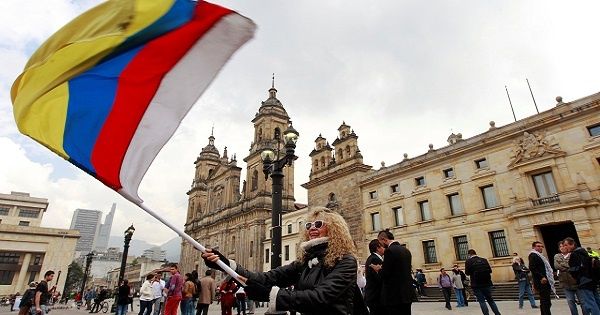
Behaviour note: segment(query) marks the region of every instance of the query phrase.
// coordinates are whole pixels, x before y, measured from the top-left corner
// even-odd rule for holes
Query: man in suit
[[[381,308],[381,279],[379,275],[379,272],[383,263],[384,246],[380,243],[378,239],[373,239],[369,244],[369,250],[371,254],[367,259],[365,263],[366,277],[366,283],[364,295],[365,295],[365,301],[369,309],[371,315],[378,315],[383,314]]]
[[[533,280],[534,288],[538,293],[540,297],[540,310],[542,315],[551,315],[551,293],[555,294],[553,270],[547,258],[541,254],[543,253],[544,245],[538,241],[532,242],[532,250],[528,256],[529,264],[529,269],[531,272]]]
[[[384,258],[382,268],[379,274],[382,281],[382,306],[384,310],[384,314],[395,315],[410,315],[412,302],[416,299],[416,294],[413,285],[413,280],[411,272],[411,265],[412,257],[410,251],[395,240],[393,234],[387,229],[378,233],[378,240],[387,247],[384,252]]]

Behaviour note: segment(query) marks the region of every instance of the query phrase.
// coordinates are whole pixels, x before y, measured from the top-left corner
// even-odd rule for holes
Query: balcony
[[[533,206],[538,206],[545,205],[549,204],[560,203],[560,199],[558,194],[555,194],[555,195],[543,197],[536,199],[534,199],[532,200]]]

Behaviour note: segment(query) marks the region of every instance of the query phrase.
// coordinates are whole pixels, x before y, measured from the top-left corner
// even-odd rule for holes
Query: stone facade
[[[254,139],[251,143],[248,156],[243,159],[246,164],[246,179],[240,184],[241,168],[237,166],[236,155],[229,159],[226,146],[222,155],[214,144],[215,138],[211,133],[208,146],[204,147],[195,162],[196,170],[192,186],[188,193],[189,201],[185,231],[205,246],[217,248],[228,257],[234,259],[250,270],[260,270],[263,266],[263,242],[266,229],[265,221],[271,217],[271,182],[265,179],[260,153],[264,148],[283,149],[283,140],[273,138],[277,131],[281,136],[291,122],[289,117],[281,102],[276,97],[277,90],[273,86],[269,91],[268,99],[263,101],[253,120],[254,128]],[[184,241],[182,247],[180,269],[183,273],[198,270],[201,275],[205,267],[201,260],[200,252]],[[283,213],[295,211],[294,186],[294,165],[284,168],[284,184],[282,196]]]
[[[557,241],[568,236],[576,238],[582,245],[598,248],[600,242],[600,129],[600,93],[567,103],[560,101],[555,108],[499,128],[492,122],[488,131],[463,141],[461,134],[450,136],[446,147],[435,150],[431,144],[428,153],[412,158],[405,157],[397,164],[382,168],[362,178],[359,183],[363,216],[363,229],[367,240],[375,238],[379,230],[389,227],[398,240],[412,251],[414,268],[423,268],[431,281],[442,267],[450,268],[455,262],[463,266],[467,248],[474,248],[480,256],[490,259],[494,281],[508,281],[515,278],[510,265],[513,252],[526,258],[534,240],[540,240],[546,244],[546,255],[553,256],[557,251]],[[309,187],[309,201],[312,193]]]
[[[286,213],[282,215],[282,265],[286,265],[293,261],[295,261],[298,255],[299,246],[305,229],[306,218],[309,208],[305,205],[298,205],[298,210],[293,212]],[[270,258],[271,242],[272,237],[270,232],[271,224],[271,220],[269,219],[264,221],[266,228],[264,237],[262,254],[263,259],[262,270],[267,271],[271,270]]]

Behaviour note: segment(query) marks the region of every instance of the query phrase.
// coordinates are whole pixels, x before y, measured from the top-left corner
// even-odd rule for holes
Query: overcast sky
[[[425,153],[430,143],[436,148],[444,147],[450,132],[461,133],[467,138],[486,131],[492,119],[498,128],[513,121],[504,86],[508,86],[518,120],[534,114],[535,110],[525,79],[529,79],[540,111],[554,107],[558,95],[569,101],[600,91],[600,65],[597,17],[600,7],[599,1],[399,1],[309,0],[297,1],[263,0],[243,1],[223,0],[216,3],[233,9],[254,20],[258,27],[255,38],[237,52],[191,111],[173,137],[160,153],[140,186],[140,195],[148,206],[182,228],[187,205],[187,194],[195,172],[193,162],[208,140],[213,123],[217,146],[221,153],[226,145],[230,156],[236,153],[241,167],[245,169],[242,159],[247,155],[253,135],[252,119],[271,84],[271,74],[275,72],[278,95],[300,134],[295,172],[296,200],[306,202],[306,191],[298,185],[308,181],[310,162],[308,155],[320,133],[331,142],[335,139],[339,125],[344,121],[355,130],[365,162],[378,170],[383,160],[389,166],[402,160],[404,152],[411,157]],[[118,204],[112,234],[119,235],[133,222],[136,228],[135,237],[158,245],[176,235],[108,188],[17,131],[8,90],[31,54],[47,37],[78,14],[100,2],[96,0],[1,0],[0,8],[0,192],[21,191],[49,199],[50,204],[43,221],[44,226],[67,228],[75,208],[99,209],[107,213],[113,201]]]

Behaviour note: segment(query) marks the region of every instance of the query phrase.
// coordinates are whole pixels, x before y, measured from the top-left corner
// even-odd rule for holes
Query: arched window
[[[209,169],[208,172],[208,178],[210,178],[211,177],[213,173],[213,169]]]
[[[349,158],[351,155],[350,148],[351,147],[347,145],[345,149],[346,153],[346,156]]]
[[[192,218],[194,213],[194,202],[192,201],[191,200],[189,209],[188,214],[188,218]]]
[[[281,137],[281,134],[279,126],[278,128],[277,126],[274,130],[274,135],[273,139],[277,139]]]
[[[343,158],[343,149],[339,149],[341,150],[338,150],[338,154],[336,155],[338,155],[340,160],[344,159]]]
[[[259,141],[262,140],[262,128],[259,128],[257,136],[257,138]]]
[[[321,157],[321,167],[325,168],[323,167],[325,167],[325,161],[324,157]]]
[[[258,171],[254,169],[251,181],[251,191],[253,191],[257,190],[258,186]]]
[[[317,167],[318,169],[319,163],[318,159],[315,159],[314,162],[314,168],[316,171]]]
[[[334,202],[338,201],[336,200],[336,196],[333,192],[329,194],[329,202]]]

